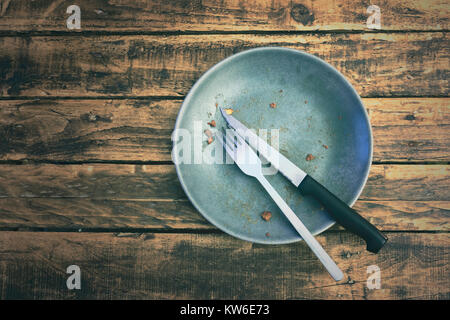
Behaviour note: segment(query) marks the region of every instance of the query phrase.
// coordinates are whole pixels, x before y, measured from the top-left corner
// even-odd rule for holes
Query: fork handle
[[[387,237],[374,226],[361,216],[353,209],[334,195],[318,182],[308,175],[303,180],[299,186],[300,191],[305,195],[311,195],[323,205],[327,211],[341,226],[363,238],[366,242],[368,251],[376,253],[382,248],[387,241]]]
[[[343,279],[343,273],[314,237],[297,216],[282,198],[278,193],[263,176],[257,177],[257,178],[257,179],[269,194],[277,205],[293,226],[305,241],[310,248],[318,258],[336,282]]]

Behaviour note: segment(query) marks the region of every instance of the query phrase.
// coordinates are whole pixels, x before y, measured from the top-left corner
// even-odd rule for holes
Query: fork
[[[228,133],[226,138],[220,132],[216,132],[215,136],[224,148],[229,156],[231,157],[241,170],[245,174],[256,178],[269,194],[280,209],[295,229],[300,235],[324,266],[335,281],[340,281],[343,277],[343,273],[314,237],[297,216],[267,180],[262,173],[262,163],[258,156],[242,137],[235,133],[231,140]],[[235,132],[231,129],[226,132]]]

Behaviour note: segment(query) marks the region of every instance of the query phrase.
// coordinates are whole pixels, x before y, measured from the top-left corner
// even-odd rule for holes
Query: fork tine
[[[235,156],[234,151],[228,144],[228,139],[225,138],[224,135],[218,132],[216,132],[215,135],[217,139],[216,140],[220,142],[220,144],[224,147],[226,151],[233,160],[235,161]],[[225,143],[224,144],[224,140],[223,142],[224,138],[225,139]]]
[[[236,161],[238,150],[238,149],[234,141],[234,137],[224,136],[225,144],[226,142],[226,147],[227,147],[229,151],[227,152],[231,153],[233,160]]]
[[[246,143],[244,139],[238,134],[236,134],[237,141],[239,144],[240,145],[244,144],[245,143]]]
[[[224,136],[225,143],[231,148],[229,149],[236,150],[236,146],[234,142],[234,136],[232,137],[228,136]]]

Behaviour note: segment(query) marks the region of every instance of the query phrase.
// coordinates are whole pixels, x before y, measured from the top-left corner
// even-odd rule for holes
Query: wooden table
[[[381,0],[375,3],[381,8],[381,30],[367,29],[369,1],[226,0],[156,1],[132,0],[75,0],[81,11],[81,29],[69,30],[66,25],[68,1],[30,0],[1,0],[0,8],[0,298],[61,299],[181,299],[450,299],[449,259],[450,161],[449,38],[449,3],[445,0]],[[370,116],[374,138],[374,157],[368,182],[355,207],[373,223],[386,232],[390,241],[378,255],[368,253],[362,240],[337,226],[317,237],[346,275],[343,281],[335,283],[304,244],[265,246],[238,240],[214,228],[191,205],[180,186],[170,157],[171,145],[170,135],[183,97],[202,73],[219,61],[237,52],[259,46],[282,46],[307,51],[329,62],[347,77],[361,96]],[[81,268],[81,290],[68,290],[66,269],[72,264]],[[367,267],[377,265],[381,274],[381,289],[369,289]]]

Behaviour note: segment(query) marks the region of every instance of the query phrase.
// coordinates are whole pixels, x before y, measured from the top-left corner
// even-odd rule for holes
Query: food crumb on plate
[[[215,139],[211,136],[212,137],[209,137],[207,141],[209,145],[210,144],[211,144],[214,140]]]
[[[328,149],[328,146],[324,144],[323,143],[323,147],[326,149]]]
[[[271,219],[272,215],[270,211],[264,211],[261,215],[262,219],[266,221],[269,221]]]
[[[270,107],[273,108],[273,109],[277,107],[277,104],[273,102],[271,104],[270,102]]]
[[[314,159],[315,158],[312,154],[308,154],[306,157],[306,161],[310,161]]]
[[[204,130],[204,132],[208,137],[212,137],[212,133],[209,129],[205,129],[207,130]]]
[[[270,233],[268,232],[264,235],[266,235],[266,237],[270,237]]]
[[[211,126],[212,127],[216,127],[216,123],[215,120],[213,120],[207,123],[207,124]]]
[[[225,108],[224,111],[229,115],[230,115],[235,111],[233,109],[229,108]]]

